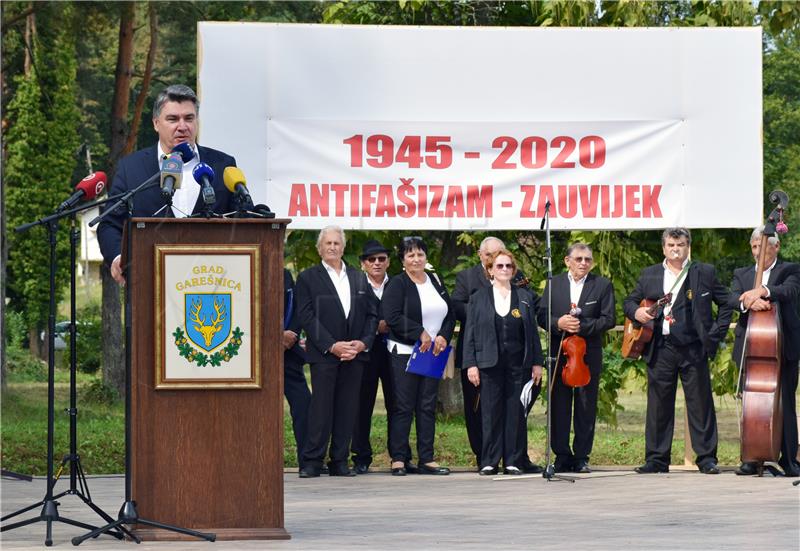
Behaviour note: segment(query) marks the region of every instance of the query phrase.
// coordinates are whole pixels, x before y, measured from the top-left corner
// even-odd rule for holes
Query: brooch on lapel
[[[688,289],[685,295],[687,299],[691,301],[693,298],[693,294],[691,289]]]
[[[511,315],[515,318],[519,318],[521,317],[521,313],[519,309],[515,308],[512,310],[511,311]]]

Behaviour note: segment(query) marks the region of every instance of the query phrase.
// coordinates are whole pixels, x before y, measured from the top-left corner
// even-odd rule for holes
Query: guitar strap
[[[667,294],[673,294],[669,304],[664,307],[663,312],[665,318],[670,324],[674,322],[674,319],[671,315],[671,311],[674,303],[677,299],[677,296],[674,292],[677,286],[682,283],[689,269],[693,263],[691,259],[679,274]]]

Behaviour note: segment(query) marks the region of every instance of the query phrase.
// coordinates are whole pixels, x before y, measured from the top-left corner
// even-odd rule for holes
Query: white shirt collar
[[[588,273],[579,280],[575,280],[571,272],[572,271],[567,271],[567,275],[570,282],[577,284],[581,284],[585,282],[589,274]]]

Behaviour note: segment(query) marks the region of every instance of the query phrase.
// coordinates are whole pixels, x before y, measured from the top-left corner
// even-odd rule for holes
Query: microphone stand
[[[545,229],[545,237],[546,243],[545,258],[547,262],[546,282],[547,294],[547,314],[546,345],[545,349],[547,380],[546,438],[545,467],[542,473],[543,478],[550,482],[554,479],[575,483],[575,477],[556,474],[554,465],[551,460],[551,434],[552,390],[559,362],[551,356],[551,336],[552,332],[550,320],[552,313],[552,260],[551,245],[550,214],[551,204],[549,200],[545,203],[545,212],[539,229]]]
[[[76,495],[103,519],[110,520],[110,516],[92,502],[77,452],[76,431],[76,422],[77,411],[76,402],[75,369],[77,357],[75,343],[75,279],[74,214],[103,202],[101,201],[57,213],[36,221],[19,226],[15,230],[20,233],[38,225],[46,226],[48,231],[50,260],[49,265],[48,363],[47,475],[45,496],[42,500],[7,515],[0,520],[4,521],[38,507],[43,506],[39,515],[25,520],[5,525],[0,528],[2,532],[42,521],[46,522],[45,546],[52,546],[52,522],[61,522],[86,529],[93,530],[95,526],[58,515],[58,498],[66,495]],[[59,220],[67,216],[72,216],[71,283],[71,312],[72,316],[70,370],[70,408],[66,411],[70,416],[70,453],[62,461],[58,476],[54,477],[53,470],[55,407],[55,319],[57,311],[55,284],[56,280],[57,258],[56,251],[58,224]],[[67,460],[71,462],[70,469],[70,488],[54,497],[53,488]],[[123,534],[130,534],[124,527],[107,533],[118,539],[123,539]],[[81,490],[75,488],[79,478]]]
[[[142,542],[139,537],[125,529],[124,525],[142,524],[183,534],[212,542],[217,538],[214,533],[204,533],[186,528],[171,525],[140,517],[137,510],[136,501],[132,499],[131,460],[131,380],[132,318],[131,295],[130,291],[135,272],[132,268],[131,255],[133,244],[131,225],[133,214],[133,198],[137,193],[159,184],[160,172],[158,172],[136,188],[127,192],[113,205],[89,223],[91,227],[108,216],[120,205],[125,204],[128,212],[126,221],[127,227],[125,232],[128,257],[124,267],[125,278],[127,282],[125,296],[125,402],[125,496],[124,501],[118,513],[118,519],[100,528],[88,527],[91,531],[81,536],[72,538],[71,543],[76,546],[87,539],[96,537],[103,533],[110,533],[114,530],[123,530],[137,543]]]

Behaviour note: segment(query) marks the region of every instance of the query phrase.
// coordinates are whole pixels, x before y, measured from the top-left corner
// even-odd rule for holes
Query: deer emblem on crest
[[[191,321],[193,327],[203,338],[206,348],[210,348],[214,337],[222,328],[227,315],[224,302],[215,297],[213,302],[214,314],[210,323],[207,322],[207,316],[200,317],[202,306],[202,300],[200,299],[191,301],[190,315],[186,322]]]

